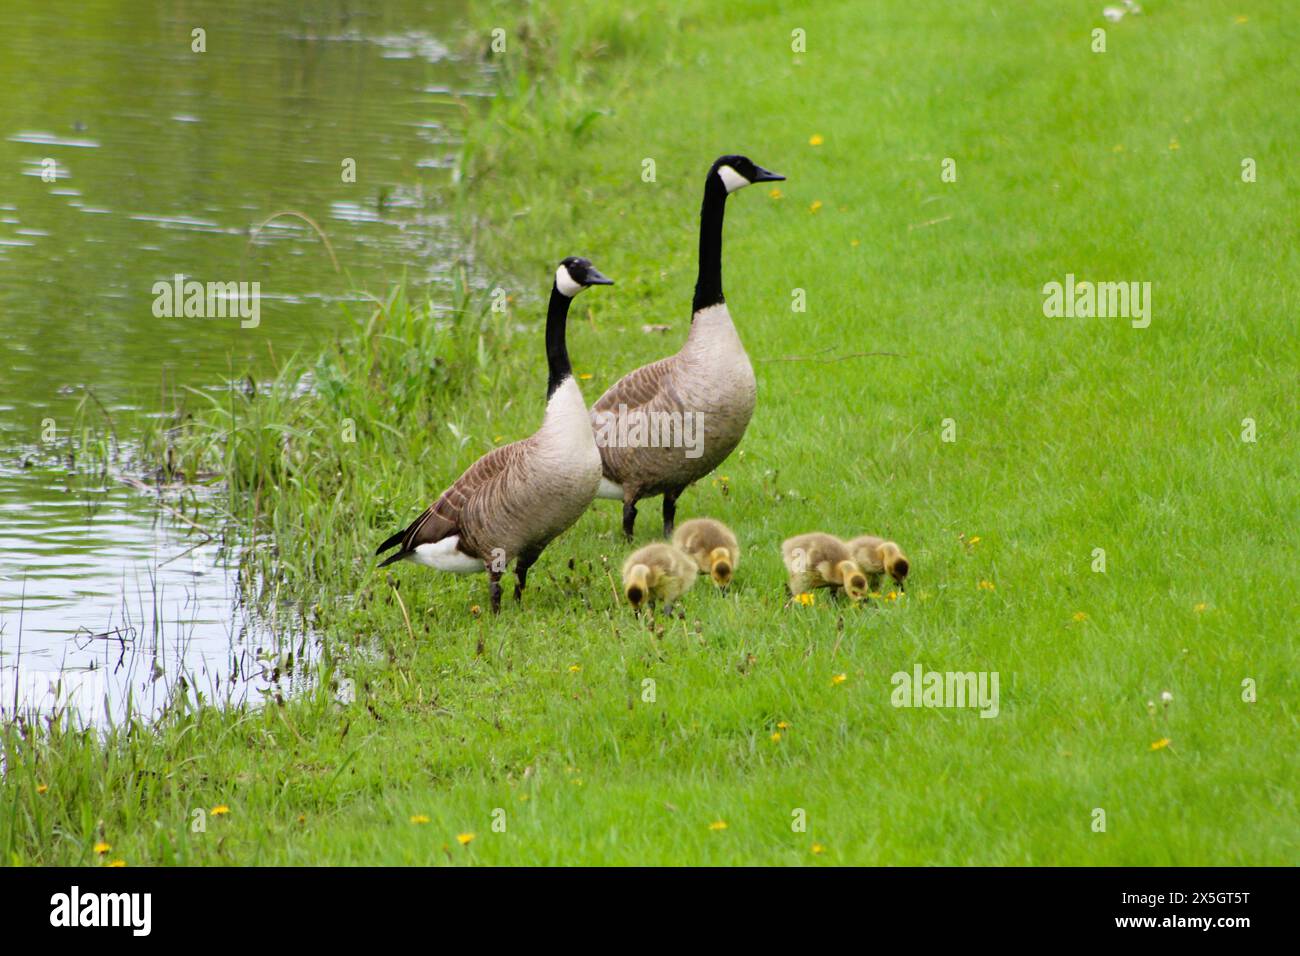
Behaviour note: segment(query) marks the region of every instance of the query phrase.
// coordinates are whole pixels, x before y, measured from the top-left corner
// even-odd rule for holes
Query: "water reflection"
[[[286,652],[299,662],[303,638],[275,614],[257,615],[241,602],[240,542],[213,539],[158,506],[156,497],[108,476],[99,488],[69,476],[61,464],[78,404],[91,391],[106,418],[162,408],[163,388],[219,386],[234,372],[320,345],[345,319],[340,303],[383,294],[402,277],[418,291],[443,282],[459,250],[442,201],[455,159],[461,96],[480,95],[488,86],[481,64],[455,55],[461,4],[396,0],[363,11],[352,2],[273,0],[85,0],[74,8],[23,2],[0,33],[0,173],[0,280],[0,701],[35,700],[49,672],[67,669],[99,679],[113,709],[132,695],[138,708],[180,685],[221,699],[284,685]],[[204,282],[260,282],[260,319],[155,317],[153,287],[178,275]],[[205,29],[205,53],[191,50],[195,28]]]

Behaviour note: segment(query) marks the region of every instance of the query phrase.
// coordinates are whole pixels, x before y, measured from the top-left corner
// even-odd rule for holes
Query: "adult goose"
[[[515,561],[515,599],[521,599],[529,570],[549,543],[574,523],[593,501],[601,476],[601,466],[585,403],[572,373],[566,342],[566,322],[572,298],[589,286],[614,284],[585,258],[565,258],[557,268],[550,296],[545,333],[545,345],[549,371],[545,417],[539,430],[529,437],[493,450],[474,463],[410,526],[392,535],[378,547],[377,555],[398,548],[380,567],[403,559],[451,573],[488,572],[491,610],[500,612],[501,577],[511,561]]]
[[[592,423],[600,450],[603,471],[598,497],[623,501],[623,530],[629,541],[633,535],[638,500],[663,494],[663,536],[672,536],[678,497],[689,485],[714,470],[740,442],[755,407],[756,385],[753,369],[725,304],[721,275],[721,252],[726,196],[753,183],[785,180],[784,176],[759,167],[745,156],[725,155],[713,162],[706,178],[700,218],[699,261],[689,336],[677,354],[634,370],[614,384],[592,407]]]

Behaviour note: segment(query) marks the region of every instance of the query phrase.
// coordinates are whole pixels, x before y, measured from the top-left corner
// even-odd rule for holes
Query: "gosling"
[[[735,534],[724,523],[708,518],[690,519],[676,528],[672,538],[672,544],[693,559],[700,573],[708,573],[718,589],[728,587],[739,560],[739,545]]]
[[[828,587],[843,591],[854,602],[862,600],[867,594],[867,578],[855,560],[847,544],[833,535],[815,532],[799,535],[788,539],[782,543],[782,555],[789,574],[788,585],[792,597],[817,588]]]
[[[870,591],[878,591],[882,574],[887,573],[903,592],[906,588],[906,581],[910,568],[910,562],[895,542],[869,535],[865,535],[853,539],[847,543],[853,558],[867,574]]]
[[[670,613],[673,601],[693,586],[698,573],[697,565],[689,556],[671,544],[658,542],[638,549],[627,558],[622,571],[625,597],[637,613],[648,603],[653,608],[658,601],[664,602],[664,613]]]

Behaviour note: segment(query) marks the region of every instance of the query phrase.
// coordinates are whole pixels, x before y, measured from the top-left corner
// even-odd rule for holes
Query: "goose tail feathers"
[[[409,531],[409,527],[401,530],[395,533],[389,537],[376,549],[375,554],[380,555],[394,547],[399,546]],[[379,565],[382,567],[402,558],[405,554],[404,549],[395,555],[391,556]]]

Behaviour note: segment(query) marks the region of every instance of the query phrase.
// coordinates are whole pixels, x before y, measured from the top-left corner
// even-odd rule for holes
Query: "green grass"
[[[426,305],[396,300],[315,363],[291,362],[271,393],[230,398],[151,436],[155,456],[169,444],[185,474],[218,466],[231,484],[231,511],[275,540],[249,560],[303,599],[325,644],[314,691],[262,710],[179,709],[160,722],[99,734],[38,727],[5,728],[0,853],[10,863],[144,863],[1285,864],[1296,861],[1296,486],[1297,120],[1296,25],[1279,4],[1235,4],[1148,2],[1146,15],[1108,26],[1108,53],[1089,51],[1098,16],[1043,2],[979,7],[914,1],[772,12],[765,3],[687,4],[687,12],[498,8],[484,22],[514,22],[500,98],[472,122],[461,165],[479,261],[515,298],[506,317],[464,292],[436,327]],[[736,150],[790,176],[777,200],[758,186],[729,201],[724,287],[759,376],[759,406],[740,453],[683,497],[678,516],[716,515],[738,531],[745,553],[729,596],[701,584],[681,602],[687,617],[649,629],[615,601],[612,580],[625,552],[614,504],[601,501],[541,558],[522,609],[487,617],[485,580],[440,577],[415,566],[375,573],[371,550],[489,447],[534,429],[545,392],[540,316],[548,274],[562,255],[587,254],[619,284],[580,298],[569,346],[589,401],[626,370],[672,351],[687,333],[701,176],[714,156]],[[894,536],[914,561],[907,598],[857,610],[828,601],[785,610],[779,541],[813,528]],[[1065,277],[1153,282],[1154,321],[1044,318],[1041,286]],[[891,673],[925,668],[1000,673],[1000,713],[891,707]],[[642,505],[638,539],[657,532],[657,501]],[[309,367],[321,388],[295,399],[289,386]],[[194,809],[231,808],[192,833]],[[356,702],[336,704],[332,686],[354,680]],[[1257,160],[1258,182],[1241,182],[1241,158]],[[807,31],[807,53],[791,54],[793,28]],[[957,160],[957,182],[940,181],[943,158]],[[792,289],[806,289],[807,312],[791,312]],[[657,183],[641,181],[642,159],[655,159]],[[1258,441],[1242,442],[1242,419],[1257,422]],[[1106,833],[1092,832],[1093,808],[1106,810]]]

